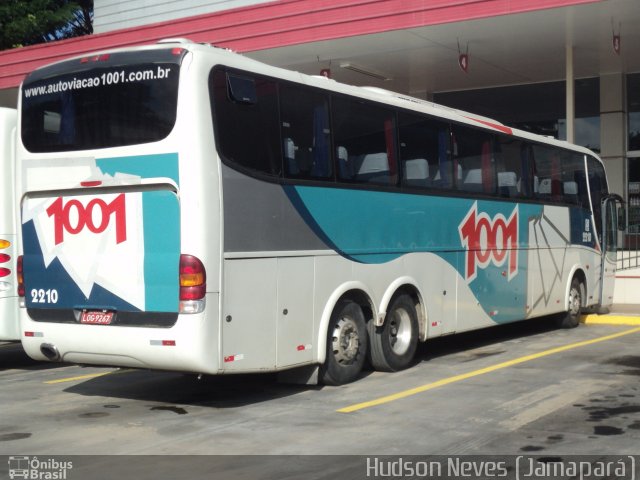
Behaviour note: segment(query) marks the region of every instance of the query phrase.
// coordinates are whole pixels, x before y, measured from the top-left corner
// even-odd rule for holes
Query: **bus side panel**
[[[315,264],[313,256],[278,259],[277,286],[277,306],[276,310],[277,324],[277,356],[276,363],[278,367],[293,365],[310,362],[314,356],[313,342],[314,324],[313,320],[315,281]]]
[[[244,256],[252,257],[256,252],[262,255],[267,252],[326,250],[330,248],[323,239],[318,237],[296,210],[295,206],[285,194],[282,187],[278,184],[258,180],[242,174],[222,164],[224,207],[224,252]]]
[[[567,242],[570,237],[568,211],[563,208],[545,207],[542,214],[532,222],[529,234],[529,262],[532,266],[529,272],[529,282],[531,286],[530,315],[536,316],[559,312],[561,297],[564,291],[564,279],[566,275],[564,271],[567,249]]]
[[[587,303],[594,303],[599,286],[596,279],[598,272],[599,256],[595,249],[595,233],[590,237],[591,224],[586,213],[572,211],[566,207],[545,206],[541,215],[532,221],[529,231],[529,243],[528,262],[530,266],[528,275],[529,291],[529,303],[527,309],[528,316],[532,317],[555,313],[566,310],[565,300],[567,284],[571,281],[570,275],[579,267],[584,273],[587,279]]]
[[[403,257],[403,270],[418,281],[424,304],[423,306],[427,319],[426,331],[429,338],[455,332],[458,328],[459,312],[471,311],[466,307],[471,306],[475,314],[477,307],[477,302],[468,288],[461,292],[463,300],[458,303],[459,286],[465,282],[453,266],[465,260],[460,252],[450,252],[437,255],[425,252],[408,254]],[[481,315],[482,321],[486,325],[486,315]],[[463,314],[462,318],[470,319]],[[445,255],[450,258],[440,258]]]
[[[222,164],[224,211],[223,230],[224,254],[222,294],[221,365],[225,371],[250,371],[280,368],[310,362],[313,357],[313,331],[314,255],[319,251],[329,251],[327,245],[315,235],[291,204],[280,185],[258,180],[242,174]]]
[[[495,323],[504,323],[526,318],[527,274],[530,222],[541,215],[542,206],[537,204],[519,204],[467,198],[456,198],[350,189],[327,189],[316,187],[296,187],[287,191],[303,218],[307,219],[319,238],[325,238],[335,251],[359,264],[386,264],[412,252],[433,253],[456,269],[475,299],[469,306],[480,305]],[[460,309],[466,309],[465,304],[459,304]]]
[[[12,109],[0,108],[0,196],[0,258],[0,340],[19,340],[18,304],[16,268],[17,251],[16,244],[16,223],[14,181],[14,141],[16,121],[16,111]]]
[[[354,277],[367,283],[375,291],[386,291],[380,278],[363,273],[371,269],[358,269],[363,265],[384,265],[388,270],[394,261],[413,252],[435,254],[456,270],[471,293],[468,305],[460,303],[457,318],[468,318],[478,304],[495,323],[505,323],[525,318],[527,310],[529,233],[542,211],[542,205],[395,193],[345,188],[341,189],[316,186],[284,186],[248,177],[223,165],[224,205],[224,255],[233,254],[233,258],[274,257],[285,255],[316,255],[320,252],[334,252],[354,264]],[[451,283],[427,302],[437,305],[433,335],[457,331],[455,310],[446,305],[456,302],[457,289],[452,276]],[[429,271],[437,279],[445,272]],[[444,201],[448,208],[441,208]]]
[[[273,370],[276,365],[276,342],[277,272],[278,262],[276,258],[266,258],[262,259],[249,259],[227,260],[224,265],[223,319],[222,332],[222,369],[232,371]]]
[[[314,356],[313,342],[314,324],[313,318],[314,296],[314,258],[310,256],[254,259],[233,259],[225,262],[223,327],[222,325],[222,367],[228,371],[271,370],[310,363]]]

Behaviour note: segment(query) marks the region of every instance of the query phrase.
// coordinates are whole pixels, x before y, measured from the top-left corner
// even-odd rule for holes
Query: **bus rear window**
[[[166,137],[175,125],[178,89],[179,66],[177,58],[175,62],[150,62],[131,64],[114,64],[110,62],[93,62],[82,69],[67,61],[62,67],[68,64],[67,73],[58,64],[54,75],[43,76],[38,70],[28,77],[23,86],[22,99],[22,142],[30,152],[72,151],[123,146],[157,141]]]

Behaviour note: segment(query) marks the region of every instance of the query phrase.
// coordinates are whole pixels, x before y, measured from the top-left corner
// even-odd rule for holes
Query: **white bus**
[[[16,121],[17,113],[15,109],[0,107],[0,259],[0,341],[20,341],[20,332],[18,314],[18,285],[16,236],[17,220],[15,197],[14,153],[16,129]]]
[[[512,129],[491,120],[386,91],[354,87],[265,65],[226,50],[179,39],[151,46],[99,52],[34,70],[21,85],[18,153],[25,305],[21,312],[22,341],[27,353],[35,359],[216,374],[288,370],[307,366],[297,371],[328,384],[343,384],[357,378],[367,358],[376,370],[394,371],[410,366],[419,340],[557,313],[565,326],[576,326],[581,307],[611,303],[616,243],[616,200],[609,195],[603,163],[589,150]]]

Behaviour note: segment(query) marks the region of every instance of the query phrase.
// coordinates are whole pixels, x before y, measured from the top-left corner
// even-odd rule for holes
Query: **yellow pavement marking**
[[[113,371],[96,373],[64,378],[53,380],[43,382],[46,384],[55,384],[95,378],[102,376],[109,375],[127,373],[134,370],[128,369],[123,370],[115,370]]]
[[[447,378],[393,394],[385,396],[372,400],[348,406],[336,411],[340,413],[350,413],[372,407],[388,403],[447,385],[516,365],[569,350],[594,344],[631,334],[640,332],[640,328],[635,328],[625,331],[589,340],[574,343],[554,348],[537,353],[528,355],[480,369]]]
[[[636,326],[640,326],[640,316],[626,315],[604,315],[591,314],[587,315],[583,315],[580,322],[587,324],[619,325]]]

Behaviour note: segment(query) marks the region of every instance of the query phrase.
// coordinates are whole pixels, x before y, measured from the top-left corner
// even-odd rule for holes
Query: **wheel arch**
[[[578,265],[574,265],[569,274],[565,286],[564,303],[564,307],[565,311],[568,311],[570,307],[569,305],[571,285],[574,278],[577,278],[583,287],[581,302],[582,303],[581,307],[585,307],[587,303],[588,294],[589,286],[587,282],[587,277],[584,270],[582,266]]]
[[[427,324],[428,316],[424,300],[416,280],[408,276],[406,277],[400,277],[390,284],[382,298],[379,306],[378,315],[374,318],[376,326],[383,326],[388,308],[395,297],[401,294],[408,294],[413,300],[418,318],[419,332],[419,341],[425,341],[427,334]]]
[[[372,300],[373,296],[367,286],[361,282],[354,281],[343,284],[333,292],[325,304],[318,327],[317,334],[318,336],[316,358],[317,363],[322,364],[326,361],[326,352],[329,321],[338,303],[345,299],[350,300],[361,306],[366,322],[378,316],[375,304]]]

